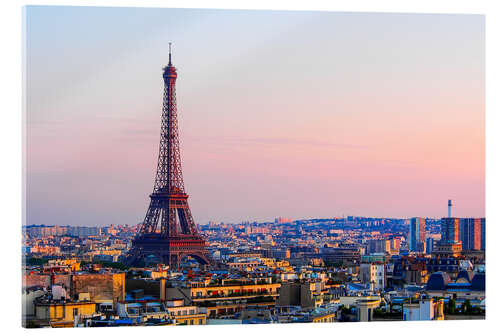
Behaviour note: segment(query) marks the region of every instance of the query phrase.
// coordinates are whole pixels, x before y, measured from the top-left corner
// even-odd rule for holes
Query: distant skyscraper
[[[410,222],[409,245],[409,251],[422,252],[425,250],[425,241],[426,235],[425,228],[426,224],[425,223],[425,219],[420,217],[411,218]]]
[[[477,218],[461,218],[460,220],[459,231],[460,239],[462,243],[462,250],[481,250],[481,219]]]
[[[374,239],[368,241],[368,250],[369,254],[391,252],[391,244],[390,240],[384,239]]]
[[[434,238],[430,237],[429,236],[426,240],[426,251],[424,251],[428,254],[432,254],[432,253],[434,250],[435,246],[435,242]]]
[[[481,228],[481,244],[480,248],[483,252],[485,249],[485,218],[481,218],[480,220]]]
[[[460,242],[460,231],[459,233],[460,227],[460,219],[458,218],[451,218],[447,217],[449,218],[442,218],[441,223],[441,242],[446,243],[456,243]]]

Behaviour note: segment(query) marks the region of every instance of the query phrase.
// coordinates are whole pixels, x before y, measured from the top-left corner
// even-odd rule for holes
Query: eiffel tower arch
[[[191,256],[202,264],[213,264],[207,249],[205,241],[198,231],[188,204],[188,196],[185,191],[181,165],[177,116],[176,87],[177,72],[171,61],[171,53],[169,44],[169,62],[167,67],[163,68],[164,89],[159,152],[156,175],[153,192],[150,196],[150,203],[143,221],[128,253],[125,261],[128,265],[132,266],[152,255],[156,257],[159,261],[173,268],[178,269],[181,260],[187,256]]]

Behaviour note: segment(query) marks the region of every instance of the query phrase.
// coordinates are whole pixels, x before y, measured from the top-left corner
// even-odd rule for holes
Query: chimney
[[[452,216],[452,200],[448,200],[448,217],[451,218]]]

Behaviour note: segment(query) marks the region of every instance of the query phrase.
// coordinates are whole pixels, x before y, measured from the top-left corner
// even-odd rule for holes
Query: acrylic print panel
[[[309,323],[475,319],[485,319],[485,256],[484,15],[350,13],[338,12],[31,6],[26,8],[26,206],[23,233],[22,323],[26,327],[81,327]]]

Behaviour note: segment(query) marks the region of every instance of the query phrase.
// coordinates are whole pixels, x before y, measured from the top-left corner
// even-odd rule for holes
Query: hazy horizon
[[[83,225],[137,224],[144,218],[153,186],[158,151],[163,88],[162,67],[168,63],[168,42],[173,42],[173,64],[178,69],[177,90],[182,168],[191,211],[196,223],[256,221],[272,221],[279,216],[301,219],[347,216],[447,217],[447,200],[452,198],[454,215],[462,217],[485,217],[484,15],[449,14],[401,14],[287,11],[29,6],[27,10],[27,99],[26,224]]]
[[[241,224],[248,223],[252,224],[257,223],[257,224],[270,223],[276,223],[274,219],[270,220],[266,220],[254,221],[247,220],[235,221],[210,221],[203,223],[196,223],[202,225],[207,225],[211,222],[218,224],[222,223],[227,224]],[[307,218],[303,218],[291,219],[291,222],[305,221],[314,220],[326,220],[341,219],[345,219],[349,216],[342,217],[329,217]],[[109,226],[113,224],[99,225],[78,225],[58,224],[54,224],[50,225],[46,224],[47,227],[53,226],[66,227],[103,227]],[[360,216],[353,216],[356,218],[379,219],[388,219],[395,220],[393,219],[408,220],[414,217],[410,217],[406,218],[390,217],[361,216]],[[143,223],[140,221],[132,224],[114,224],[112,225],[124,225],[132,226],[137,225]],[[425,216],[417,216],[425,219],[434,220],[438,220],[442,218],[427,217]],[[29,226],[42,226],[39,224],[27,224],[22,227]],[[457,218],[469,218],[466,216],[461,217],[454,217]],[[474,217],[477,218],[483,218],[481,217]]]

